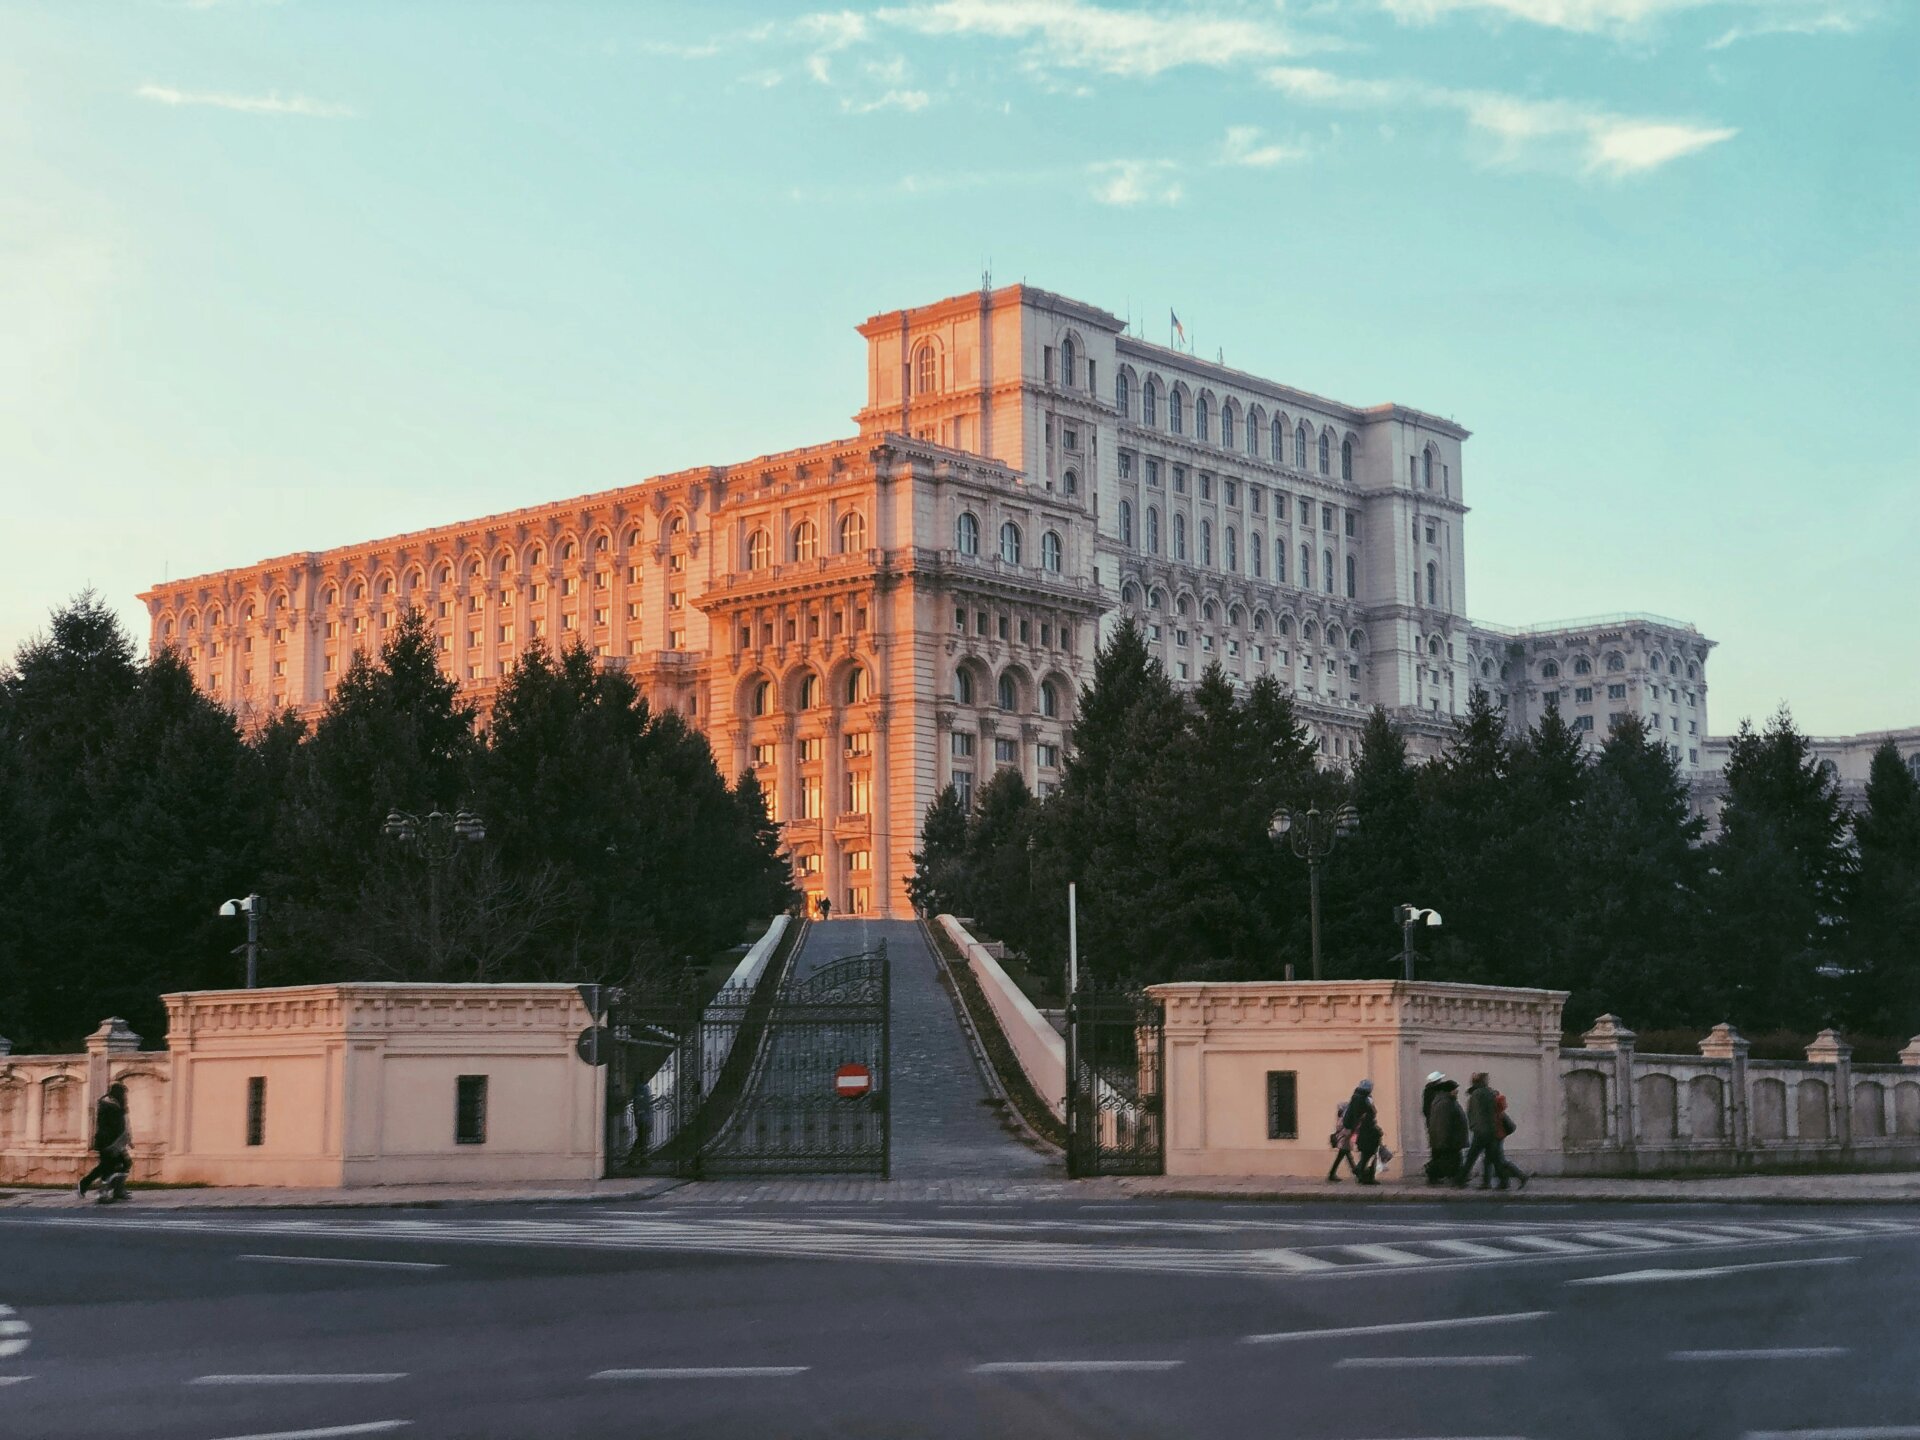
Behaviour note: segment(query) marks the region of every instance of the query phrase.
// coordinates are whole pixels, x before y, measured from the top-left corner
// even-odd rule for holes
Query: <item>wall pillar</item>
[[[1822,1030],[1806,1049],[1806,1058],[1811,1063],[1831,1065],[1832,1069],[1829,1094],[1831,1120],[1829,1133],[1843,1152],[1850,1150],[1852,1142],[1851,1127],[1852,1104],[1851,1067],[1852,1047],[1832,1027]]]
[[[110,1067],[114,1056],[139,1052],[142,1038],[130,1029],[123,1018],[112,1017],[103,1021],[100,1026],[85,1042],[88,1059],[86,1072],[85,1107],[82,1117],[83,1128],[88,1121],[93,1108],[104,1095],[111,1080]]]
[[[1609,1111],[1615,1146],[1627,1156],[1630,1171],[1636,1146],[1637,1123],[1633,1076],[1633,1057],[1637,1036],[1614,1015],[1605,1013],[1582,1037],[1582,1045],[1586,1050],[1611,1053],[1614,1057],[1614,1071]]]
[[[1748,1085],[1748,1065],[1749,1043],[1730,1023],[1722,1022],[1700,1041],[1698,1047],[1703,1057],[1730,1061],[1727,1103],[1727,1137],[1736,1152],[1744,1152],[1749,1148],[1751,1136]]]

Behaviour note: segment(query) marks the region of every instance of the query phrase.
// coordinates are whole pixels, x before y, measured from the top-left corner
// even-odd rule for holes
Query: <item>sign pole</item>
[[[1068,882],[1069,924],[1068,990],[1070,995],[1077,987],[1077,888],[1075,883]]]

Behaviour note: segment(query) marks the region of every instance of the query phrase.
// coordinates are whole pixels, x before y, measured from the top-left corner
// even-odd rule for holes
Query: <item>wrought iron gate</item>
[[[884,941],[876,950],[831,961],[801,978],[771,977],[758,987],[726,987],[708,999],[683,987],[622,995],[612,1004],[613,1056],[607,1168],[613,1173],[665,1172],[686,1177],[791,1173],[888,1174],[890,1161],[889,972]],[[836,1078],[850,1066],[845,1091]]]
[[[1163,1007],[1138,991],[1084,985],[1071,996],[1068,1012],[1067,1117],[1069,1175],[1076,1176],[1161,1174],[1164,1170],[1163,1077]]]

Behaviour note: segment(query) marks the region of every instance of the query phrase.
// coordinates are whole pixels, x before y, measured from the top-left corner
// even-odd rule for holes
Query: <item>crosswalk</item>
[[[1827,1221],[1593,1223],[1459,1226],[1437,1223],[1367,1227],[1379,1239],[1315,1239],[1355,1233],[1352,1224],[1159,1221],[1112,1222],[1007,1218],[980,1221],[895,1215],[871,1217],[641,1211],[536,1216],[294,1216],[222,1214],[115,1216],[114,1226],[161,1233],[405,1245],[414,1256],[420,1246],[490,1246],[706,1253],[774,1258],[1288,1278],[1315,1278],[1584,1259],[1641,1259],[1659,1252],[1705,1252],[1911,1235],[1916,1227],[1908,1221],[1868,1218]],[[40,1224],[91,1226],[101,1222],[77,1216],[40,1218]]]

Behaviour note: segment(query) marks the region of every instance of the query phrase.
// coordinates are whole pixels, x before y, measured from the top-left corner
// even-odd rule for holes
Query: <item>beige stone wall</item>
[[[85,1054],[43,1056],[13,1055],[0,1050],[0,1183],[70,1185],[91,1168],[97,1158],[90,1149],[95,1108],[111,1083],[126,1085],[134,1180],[159,1179],[168,1148],[166,1097],[172,1062],[169,1054],[140,1051],[140,1039],[120,1019],[108,1019],[88,1040]]]

